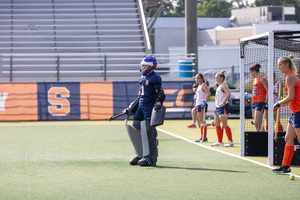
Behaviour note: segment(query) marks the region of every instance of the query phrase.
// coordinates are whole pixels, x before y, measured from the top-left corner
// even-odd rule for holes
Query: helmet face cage
[[[140,64],[141,64],[141,69],[143,76],[145,76],[149,75],[152,70],[156,69],[157,65],[157,61],[155,57],[151,56],[148,56],[146,57],[142,60]],[[149,68],[145,70],[143,69],[143,65],[145,65],[149,66]]]

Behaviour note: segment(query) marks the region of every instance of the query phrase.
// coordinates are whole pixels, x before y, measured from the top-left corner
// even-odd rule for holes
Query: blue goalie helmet
[[[149,75],[152,70],[156,69],[157,65],[157,61],[155,57],[151,56],[148,56],[146,57],[142,60],[140,64],[141,64],[141,68],[143,76],[145,76]],[[143,65],[147,65],[151,67],[147,68],[149,69],[143,70]]]

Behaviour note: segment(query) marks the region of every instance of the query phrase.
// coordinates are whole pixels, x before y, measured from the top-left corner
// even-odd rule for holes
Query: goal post
[[[269,165],[278,165],[279,156],[274,149],[279,149],[273,145],[278,145],[277,139],[274,141],[275,122],[273,106],[276,100],[274,93],[274,84],[278,81],[281,87],[284,87],[285,75],[280,73],[277,62],[280,57],[285,56],[294,55],[294,62],[299,72],[300,46],[300,31],[274,31],[240,39],[240,93],[241,91],[240,100],[240,156],[268,156],[268,161]],[[262,125],[263,130],[267,128],[265,125],[268,125],[268,131],[263,131],[257,132],[257,128],[253,125],[253,119],[247,119],[245,116],[246,109],[252,108],[246,106],[246,103],[251,103],[245,98],[247,93],[252,93],[252,86],[254,79],[251,77],[249,68],[256,63],[261,63],[260,73],[267,78],[268,84],[268,111],[262,110],[263,116],[260,120]],[[291,112],[287,105],[280,110],[280,122],[284,128],[285,131],[286,129]],[[285,96],[285,90],[283,90],[284,95],[280,96],[282,100]],[[259,154],[257,155],[248,155],[250,154]]]
[[[260,44],[267,42],[269,37],[269,33],[265,33],[254,36],[240,39],[240,78],[241,76],[240,83],[240,90],[241,94],[252,93],[252,81],[250,76],[249,69],[253,64],[257,62],[261,64],[264,72],[272,67],[267,65],[271,62],[268,62],[268,48],[268,44]],[[240,154],[242,156],[247,156],[246,148],[245,139],[246,141],[245,134],[246,131],[255,131],[251,126],[252,119],[246,119],[244,114],[245,112],[245,95],[240,95]],[[270,89],[273,90],[273,88]]]
[[[276,62],[274,58],[274,32],[269,32],[268,39],[268,74],[272,75],[268,77],[268,105],[270,105],[270,109],[268,109],[268,124],[270,124],[268,131],[268,164],[270,165],[274,165],[274,140],[273,133],[274,133],[273,129],[274,125],[273,126],[274,119],[273,121],[274,111],[273,107],[274,103],[273,93],[274,87],[273,82],[274,82],[272,74],[274,73],[274,67],[276,66]]]

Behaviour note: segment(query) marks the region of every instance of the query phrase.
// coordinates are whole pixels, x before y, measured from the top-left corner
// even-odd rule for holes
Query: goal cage
[[[240,93],[246,95],[240,95],[240,156],[268,156],[268,161],[269,165],[280,165],[282,161],[284,144],[284,136],[291,112],[288,105],[280,109],[280,122],[284,130],[278,133],[278,139],[274,141],[274,135],[276,123],[275,121],[273,105],[278,98],[282,99],[286,96],[284,83],[286,75],[280,73],[278,66],[278,59],[283,56],[294,55],[294,63],[297,69],[297,73],[300,73],[299,67],[300,65],[300,31],[275,31],[240,39]],[[259,133],[253,123],[253,115],[250,119],[245,117],[245,113],[251,109],[251,99],[252,87],[254,79],[251,77],[249,68],[256,63],[261,63],[260,73],[268,79],[268,91],[273,91],[267,93],[268,97],[268,111],[263,111],[261,130]],[[300,164],[300,149],[296,139],[295,140],[295,152],[299,153],[299,155],[294,153],[293,163]],[[279,83],[281,89],[282,88],[280,97],[274,96],[274,81]],[[266,131],[266,126],[268,123],[268,131]]]

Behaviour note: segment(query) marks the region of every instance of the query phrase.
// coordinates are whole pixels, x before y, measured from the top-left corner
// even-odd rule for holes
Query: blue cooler
[[[193,59],[189,58],[183,58],[178,60],[179,64],[179,77],[192,77],[193,75],[193,71],[192,73],[193,67]]]

